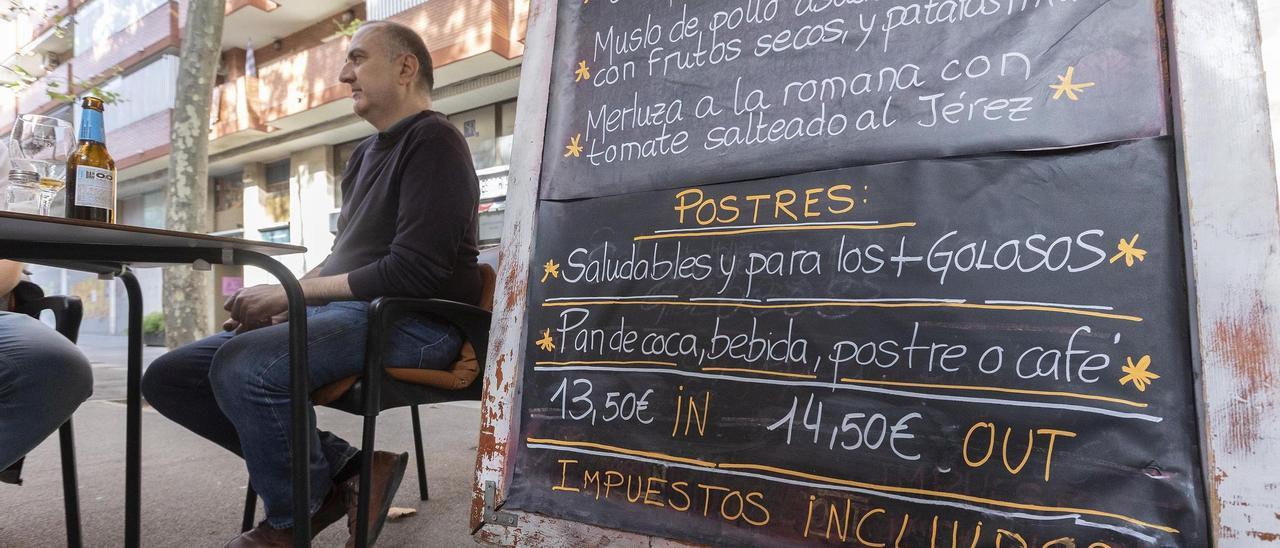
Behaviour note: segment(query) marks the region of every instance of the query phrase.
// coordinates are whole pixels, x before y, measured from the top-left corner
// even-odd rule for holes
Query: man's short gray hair
[[[392,59],[407,54],[412,55],[417,59],[419,66],[419,84],[424,93],[428,93],[433,89],[434,81],[432,60],[429,51],[420,35],[409,27],[392,21],[379,20],[364,23],[363,27],[375,27],[384,35]]]

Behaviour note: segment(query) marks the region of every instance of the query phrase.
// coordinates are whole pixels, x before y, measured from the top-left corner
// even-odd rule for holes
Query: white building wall
[[[77,56],[92,49],[94,45],[105,40],[114,34],[122,31],[159,7],[165,4],[169,0],[92,0],[79,8],[75,16],[74,45],[74,52]]]

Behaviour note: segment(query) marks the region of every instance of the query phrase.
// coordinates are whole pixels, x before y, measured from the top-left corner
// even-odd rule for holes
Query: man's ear
[[[402,56],[399,78],[402,84],[408,84],[414,82],[417,78],[419,67],[417,57],[411,54],[406,54]]]

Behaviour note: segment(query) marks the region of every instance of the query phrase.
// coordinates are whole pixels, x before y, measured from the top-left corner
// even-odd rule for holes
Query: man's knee
[[[160,356],[149,364],[142,377],[141,390],[144,397],[152,406],[163,412],[172,405],[182,405],[181,400],[188,391],[203,383],[208,370],[208,350],[189,345],[174,350]]]
[[[249,395],[254,387],[270,388],[276,384],[271,377],[270,367],[276,360],[265,351],[260,337],[246,336],[251,334],[234,337],[220,348],[214,356],[208,377],[215,395],[220,401],[228,397],[243,397]]]
[[[141,381],[141,391],[143,396],[153,407],[162,408],[167,400],[166,396],[172,392],[175,385],[175,381],[180,379],[181,360],[174,351],[160,356],[149,364],[143,374]]]
[[[90,364],[83,354],[70,342],[51,329],[46,336],[34,337],[31,341],[31,351],[26,358],[29,363],[19,365],[21,372],[16,378],[15,392],[28,394],[54,404],[68,415],[91,396],[93,391],[93,380]]]
[[[44,355],[37,363],[49,368],[56,380],[57,391],[66,393],[69,400],[73,400],[75,407],[87,400],[93,393],[93,379],[91,367],[88,360],[80,350],[71,342],[53,331],[45,342],[40,343],[44,348]]]
[[[91,367],[88,360],[78,351],[68,360],[65,374],[72,393],[78,395],[77,405],[86,401],[92,396],[94,384]]]

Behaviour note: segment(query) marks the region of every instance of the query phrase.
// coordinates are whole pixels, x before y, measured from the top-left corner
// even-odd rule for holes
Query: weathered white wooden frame
[[[1184,231],[1187,245],[1194,357],[1197,363],[1202,442],[1211,527],[1217,546],[1270,546],[1280,539],[1280,417],[1275,414],[1280,403],[1280,221],[1267,92],[1263,69],[1256,0],[1166,0],[1178,167],[1184,195]]]
[[[1280,541],[1280,360],[1280,214],[1255,0],[1165,0],[1179,174],[1183,190],[1193,354],[1195,358],[1209,514],[1215,544],[1222,546],[1265,546]],[[499,525],[493,510],[500,507],[511,478],[510,459],[518,448],[521,375],[527,337],[525,320],[529,270],[536,225],[536,208],[555,39],[556,1],[532,0],[523,66],[493,326],[486,375],[471,525],[479,542],[511,546],[677,546],[683,543],[520,512],[502,515],[517,520],[516,526]],[[497,495],[486,501],[486,486]]]

